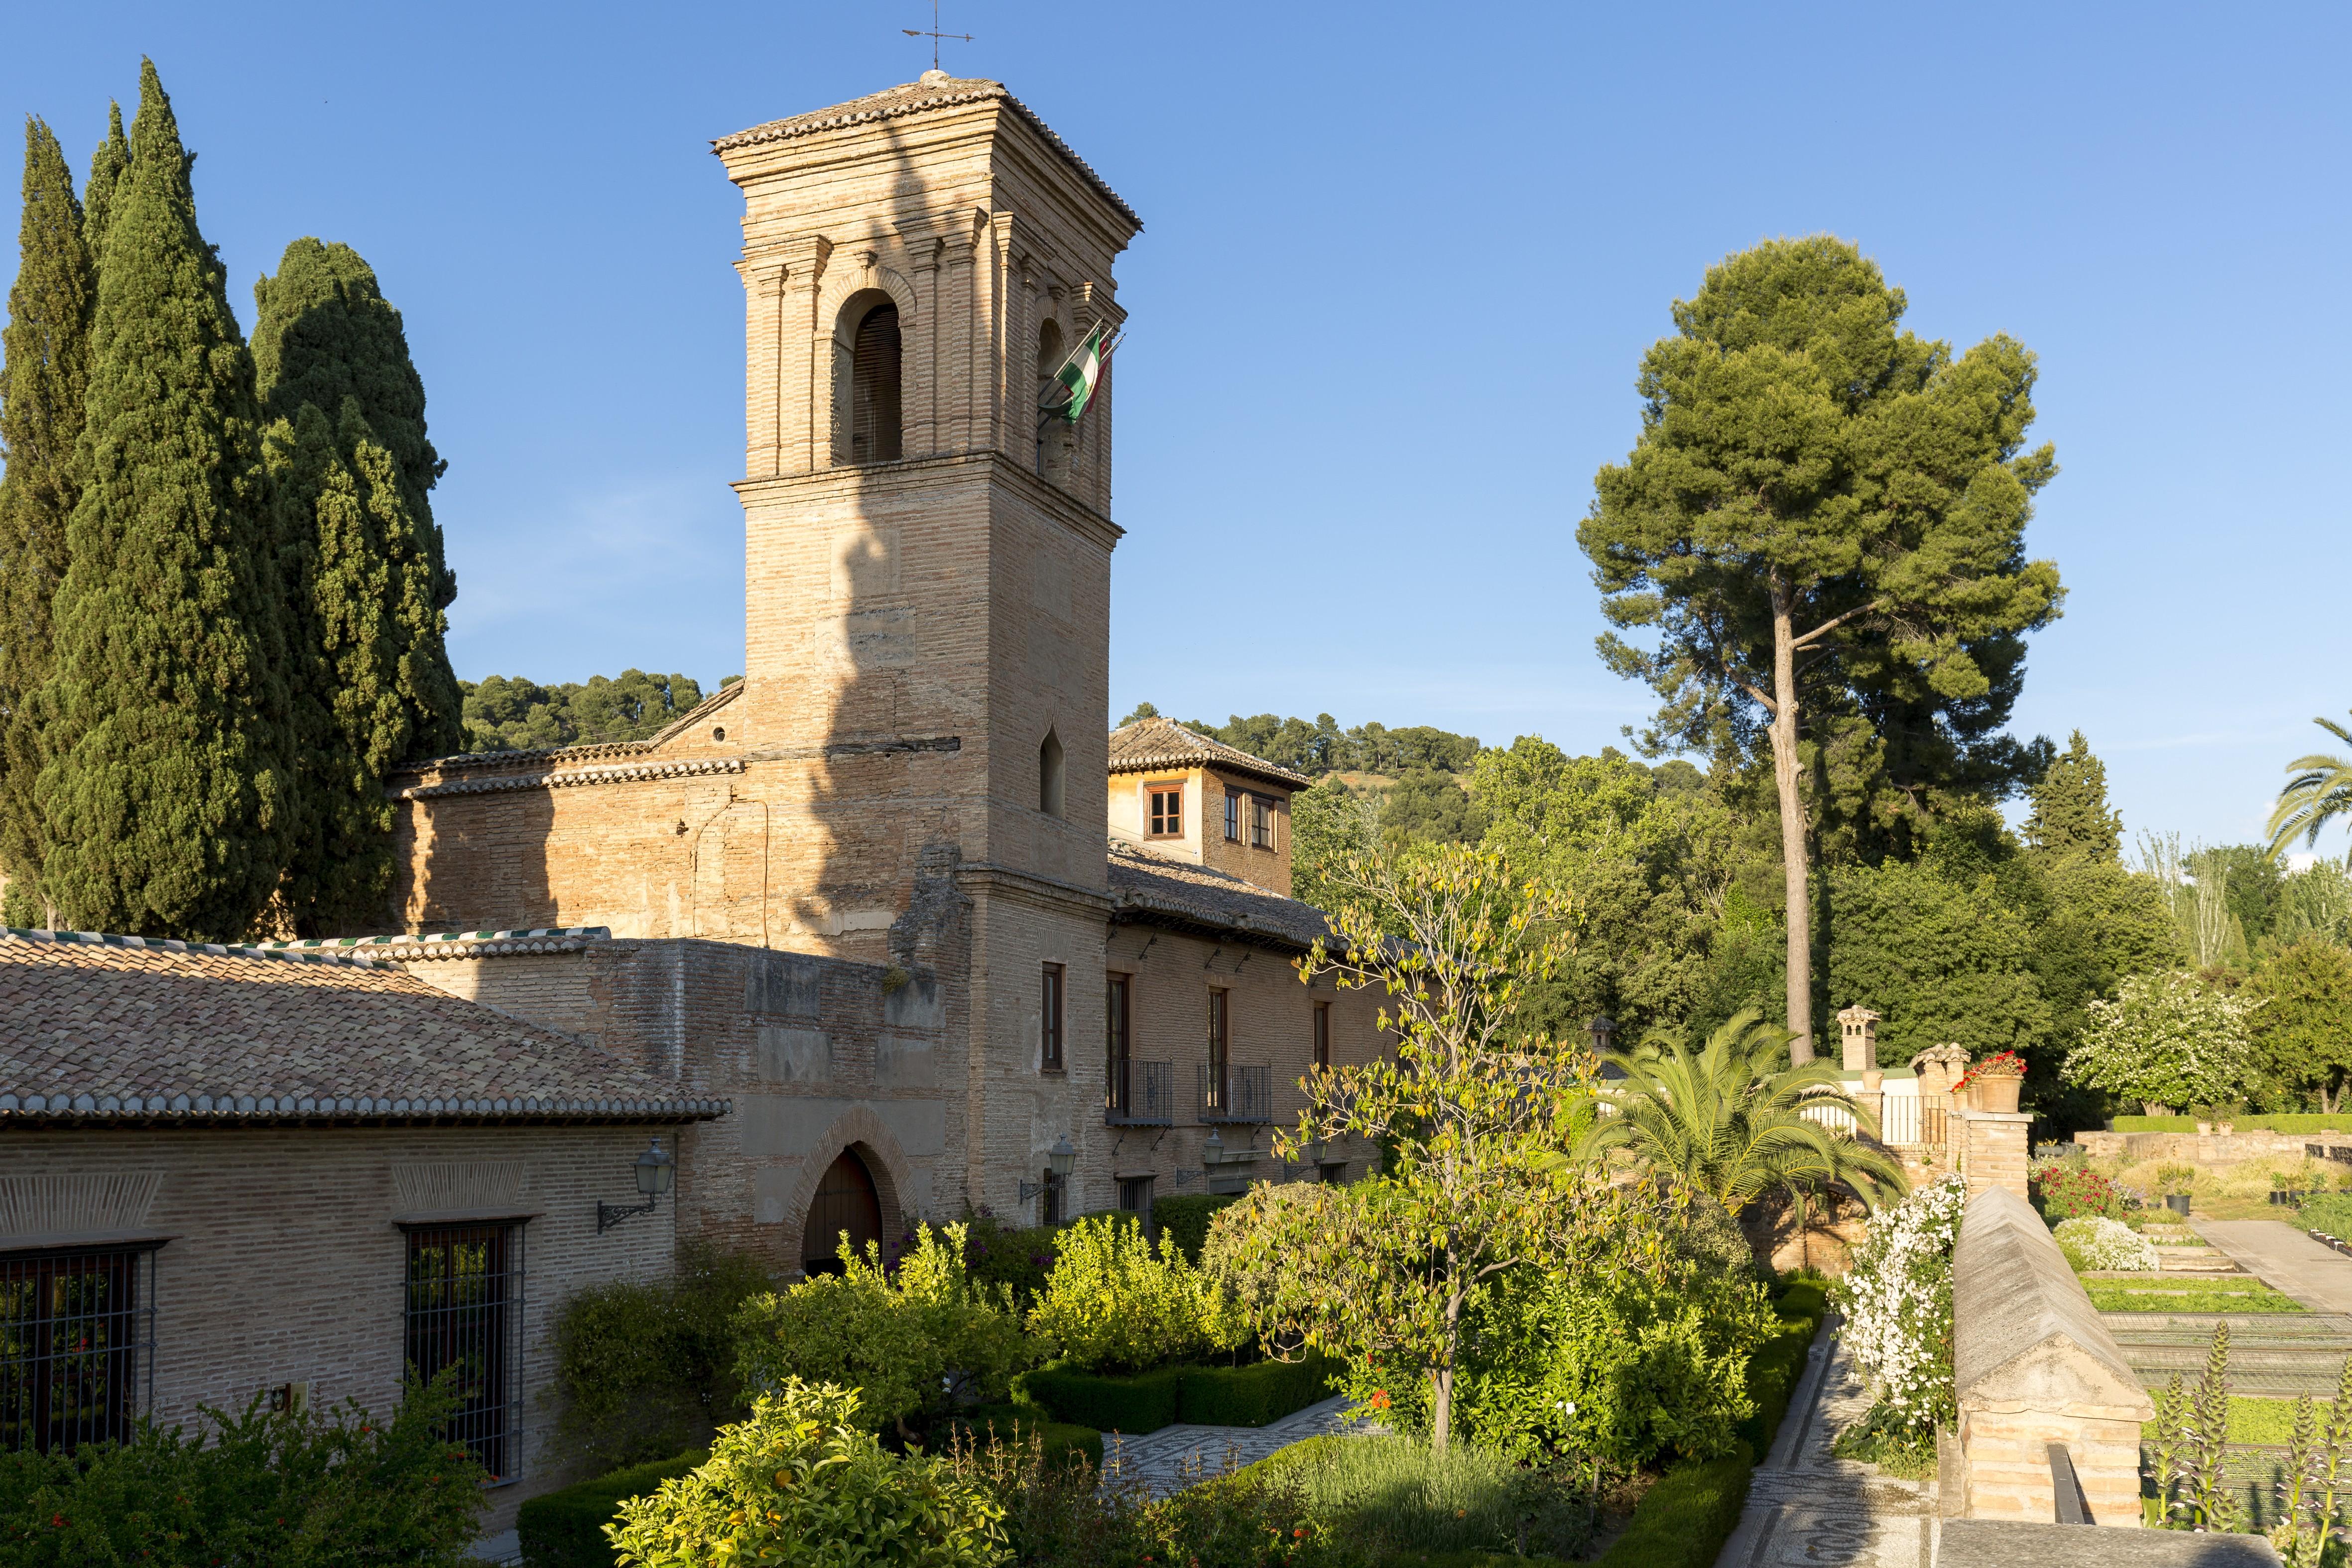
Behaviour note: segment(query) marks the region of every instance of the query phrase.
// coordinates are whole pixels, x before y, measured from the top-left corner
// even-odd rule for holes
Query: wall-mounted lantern
[[[1037,1183],[1021,1182],[1017,1200],[1025,1203],[1044,1193],[1065,1186],[1075,1167],[1076,1152],[1066,1133],[1059,1136],[1046,1155],[1046,1180]]]
[[[663,1149],[656,1136],[647,1150],[639,1155],[634,1165],[638,1193],[644,1196],[643,1203],[635,1205],[598,1204],[598,1229],[600,1234],[633,1216],[654,1211],[660,1197],[672,1190],[677,1168],[674,1156]]]

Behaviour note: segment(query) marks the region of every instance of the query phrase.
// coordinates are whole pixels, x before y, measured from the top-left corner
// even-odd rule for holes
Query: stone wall
[[[1954,1257],[1954,1351],[1963,1518],[2050,1522],[2058,1518],[2048,1445],[2065,1445],[2095,1525],[2137,1528],[2140,1523],[2139,1427],[2155,1410],[2041,1218],[2021,1197],[2002,1186],[1989,1186],[1969,1197]]]

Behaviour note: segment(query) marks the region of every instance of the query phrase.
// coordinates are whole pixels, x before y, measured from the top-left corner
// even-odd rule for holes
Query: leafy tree
[[[2262,1005],[2252,1015],[2254,1061],[2259,1071],[2297,1097],[2315,1096],[2324,1113],[2338,1110],[2347,1077],[2352,1077],[2352,953],[2333,943],[2308,937],[2284,948],[2255,977],[2251,990]]]
[[[68,566],[53,601],[56,670],[42,696],[47,758],[36,787],[53,843],[43,870],[44,893],[77,927],[209,939],[242,937],[278,881],[289,823],[280,591],[259,486],[252,364],[226,300],[220,262],[197,228],[187,154],[152,62],[144,63],[129,163],[110,201],[93,325],[88,419],[78,457],[86,483],[68,530]]]
[[[2319,862],[2299,874],[2283,879],[2269,939],[2277,946],[2286,946],[2308,936],[2345,946],[2352,946],[2352,873],[2332,862]]]
[[[303,935],[327,935],[378,922],[390,887],[392,810],[383,780],[404,759],[448,754],[461,745],[460,694],[445,649],[446,609],[456,592],[425,494],[445,467],[425,435],[423,390],[407,351],[399,315],[383,298],[372,270],[350,247],[302,238],[287,247],[278,275],[257,283],[256,369],[268,425],[264,444],[289,594],[299,827],[283,897]]]
[[[1479,841],[1486,827],[1486,814],[1480,803],[1465,791],[1455,777],[1431,768],[1411,766],[1381,799],[1381,823],[1383,835],[1402,841],[1430,842],[1474,843]]]
[[[1115,727],[1123,727],[1144,719],[1160,716],[1160,712],[1153,704],[1143,702],[1137,705],[1125,718],[1121,719]]]
[[[541,686],[524,678],[492,675],[478,683],[460,683],[468,750],[477,752],[541,748],[648,739],[702,701],[704,694],[696,681],[681,674],[659,674],[628,669],[618,679],[593,675],[588,682]]]
[[[1319,944],[1300,967],[1303,979],[1328,974],[1342,989],[1381,989],[1381,1026],[1397,1040],[1393,1054],[1313,1077],[1308,1108],[1276,1152],[1292,1159],[1305,1145],[1349,1137],[1380,1142],[1386,1155],[1380,1170],[1353,1185],[1260,1185],[1217,1217],[1203,1261],[1233,1285],[1265,1342],[1302,1343],[1428,1386],[1432,1448],[1446,1450],[1473,1311],[1507,1270],[1534,1263],[1569,1274],[1663,1263],[1663,1253],[1644,1259],[1633,1217],[1655,1200],[1644,1183],[1614,1183],[1606,1168],[1570,1157],[1591,1113],[1589,1058],[1527,1030],[1521,1013],[1534,986],[1556,968],[1569,948],[1567,910],[1555,894],[1520,882],[1497,853],[1449,845],[1354,859],[1335,874],[1337,942]]]
[[[1446,773],[1462,773],[1483,748],[1477,738],[1423,726],[1392,729],[1374,721],[1342,730],[1330,714],[1320,714],[1312,721],[1266,713],[1249,717],[1234,715],[1223,726],[1190,720],[1187,728],[1314,778],[1338,770],[1399,776],[1420,768]],[[1124,723],[1159,714],[1143,704]]]
[[[1294,897],[1317,908],[1328,908],[1338,895],[1328,878],[1351,858],[1371,852],[1379,843],[1381,808],[1377,796],[1355,791],[1337,777],[1327,776],[1309,789],[1294,794],[1290,803],[1290,837]]]
[[[1239,1346],[1246,1332],[1218,1285],[1182,1254],[1172,1238],[1163,1236],[1156,1246],[1130,1217],[1097,1216],[1083,1218],[1057,1235],[1057,1257],[1040,1298],[1025,1317],[1030,1333],[1057,1348],[1062,1364],[1084,1370],[1136,1372]]]
[[[1978,1055],[2013,1049],[2032,1058],[2051,1036],[2051,1016],[2034,970],[2035,932],[1989,874],[1958,881],[1932,865],[1890,862],[1879,867],[1841,867],[1827,877],[1824,898],[1831,997],[1834,1001],[1864,1003],[1881,1014],[1880,1048],[1896,1063],[1935,1044],[1956,1040]]]
[[[2091,1024],[2066,1060],[2069,1079],[2155,1108],[2233,1102],[2243,1094],[2253,1066],[2248,1025],[2249,1003],[2206,985],[2184,970],[2126,977],[2113,1000],[2090,1003]]]
[[[1597,1012],[1606,1012],[1631,1039],[1656,1024],[1683,1021],[1696,1005],[1733,876],[1734,827],[1728,808],[1688,763],[1672,762],[1654,771],[1611,747],[1597,757],[1571,758],[1538,737],[1520,737],[1508,747],[1485,749],[1472,767],[1471,792],[1491,820],[1482,843],[1568,892],[1580,916],[1577,951],[1568,959],[1538,1015],[1553,1032],[1572,1037]]]
[[[0,338],[0,871],[8,882],[9,924],[51,924],[38,882],[49,845],[33,790],[42,760],[41,727],[35,699],[53,671],[51,601],[67,567],[67,526],[83,486],[75,454],[85,420],[90,320],[96,296],[95,270],[82,235],[83,215],[61,148],[46,124],[36,118],[27,120],[18,270],[9,294],[7,324]]]
[[[2104,764],[2091,753],[2080,730],[2072,733],[2067,751],[2058,756],[2032,792],[2032,809],[2024,826],[2023,838],[2035,849],[2051,855],[2079,853],[2113,862],[2120,859],[2121,816],[2108,808]]]
[[[1870,809],[1888,818],[1915,817],[1935,790],[2011,782],[2030,763],[1999,735],[2017,690],[2023,633],[2054,618],[2062,592],[2054,566],[2023,559],[2021,539],[2034,495],[2057,471],[2052,449],[2022,450],[2032,413],[2033,356],[2014,340],[1996,336],[1959,357],[1899,329],[1906,301],[1851,244],[1818,236],[1768,242],[1711,267],[1696,297],[1674,307],[1678,333],[1654,345],[1642,364],[1643,435],[1625,463],[1600,470],[1592,511],[1578,530],[1612,626],[1659,634],[1649,653],[1607,632],[1599,646],[1612,669],[1647,681],[1664,703],[1643,745],[1751,755],[1760,737],[1772,761],[1786,884],[1788,1024],[1798,1060],[1810,1059],[1812,1013],[1804,749],[1866,733],[1902,743],[1876,753]],[[1843,727],[1807,727],[1806,704]]]
[[[2298,836],[2309,849],[2315,846],[2321,831],[2332,821],[2352,815],[2352,757],[2313,752],[2286,765],[2292,777],[2277,799],[2267,826],[2269,853],[2279,857]],[[2337,740],[2352,746],[2352,730],[2324,716],[2312,721]]]
[[[1749,1010],[1729,1020],[1695,1054],[1680,1038],[1661,1032],[1633,1051],[1611,1051],[1601,1059],[1623,1075],[1603,1092],[1617,1113],[1596,1121],[1580,1151],[1589,1158],[1623,1150],[1655,1173],[1712,1198],[1733,1215],[1769,1194],[1801,1195],[1846,1187],[1873,1207],[1906,1191],[1901,1166],[1892,1156],[1806,1113],[1809,1109],[1839,1113],[1863,1134],[1874,1138],[1879,1131],[1870,1112],[1843,1091],[1837,1067],[1824,1061],[1782,1068],[1783,1034]]]

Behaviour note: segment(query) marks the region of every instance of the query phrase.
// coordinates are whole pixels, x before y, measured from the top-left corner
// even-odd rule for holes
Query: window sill
[[[1067,1078],[1067,1071],[1066,1067],[1040,1067],[1037,1071],[1040,1077],[1064,1079]]]

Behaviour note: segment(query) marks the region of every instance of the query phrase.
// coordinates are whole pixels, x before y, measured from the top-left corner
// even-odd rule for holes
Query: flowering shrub
[[[708,1563],[803,1563],[827,1568],[887,1563],[910,1568],[992,1568],[1005,1557],[1004,1508],[979,1478],[960,1474],[949,1460],[887,1454],[860,1417],[857,1391],[789,1380],[775,1393],[760,1396],[750,1420],[721,1429],[707,1463],[688,1475],[666,1480],[656,1493],[623,1501],[614,1523],[604,1527],[617,1563],[627,1568],[700,1568]]]
[[[2112,1220],[2120,1219],[2127,1207],[2123,1190],[2107,1177],[2084,1166],[2055,1163],[2032,1171],[2029,1183],[2033,1202],[2047,1222],[2054,1224],[2084,1217],[2101,1217]]]
[[[2055,1239],[2072,1267],[2078,1271],[2101,1270],[2157,1271],[2160,1263],[2154,1245],[2116,1219],[2099,1217],[2083,1217],[2065,1219],[2055,1228]]]
[[[1056,1344],[1066,1364],[1087,1371],[1133,1372],[1237,1347],[1248,1337],[1247,1325],[1220,1286],[1170,1242],[1155,1247],[1131,1218],[1097,1217],[1078,1220],[1062,1232],[1057,1261],[1026,1322],[1032,1334]]]
[[[1845,1324],[1842,1334],[1871,1384],[1877,1403],[1871,1416],[1878,1429],[1923,1436],[1954,1416],[1951,1257],[1967,1197],[1966,1182],[1954,1176],[1918,1189],[1898,1205],[1875,1218],[1846,1275],[1832,1289]]]
[[[2254,1072],[2248,1019],[2254,1007],[2239,998],[2207,988],[2192,972],[2133,975],[2120,982],[2116,1000],[2089,1003],[2090,1023],[2067,1058],[2063,1071],[2070,1082],[2106,1091],[2124,1099],[2171,1105],[2229,1101]]]

